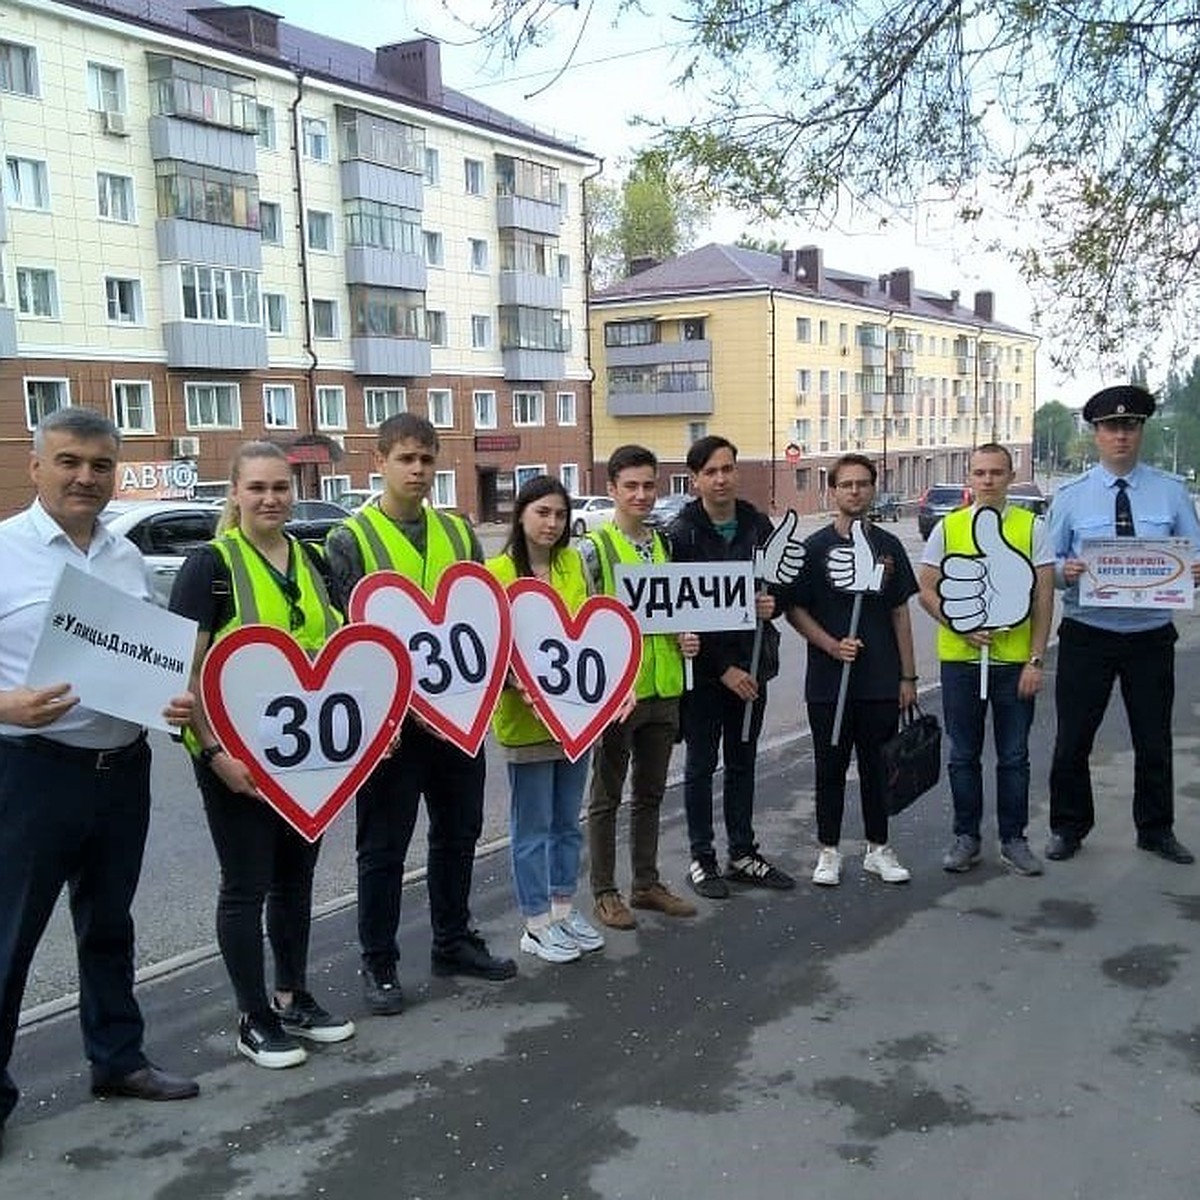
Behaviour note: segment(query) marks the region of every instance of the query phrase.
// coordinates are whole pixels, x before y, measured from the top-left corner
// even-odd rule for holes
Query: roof
[[[912,286],[910,301],[895,297],[887,286],[881,286],[881,279],[890,279],[895,272],[876,278],[845,271],[824,264],[819,289],[783,268],[781,253],[771,253],[730,245],[710,243],[628,277],[594,294],[590,301],[597,306],[619,302],[687,299],[732,292],[761,292],[767,289],[805,299],[820,299],[877,309],[882,313],[901,313],[921,318],[967,324],[1017,334],[1025,332],[994,320],[981,319],[973,309],[959,303],[955,294],[948,297]]]
[[[59,0],[66,7],[106,15],[149,29],[184,37],[201,44],[345,86],[434,113],[440,113],[493,131],[587,158],[595,157],[575,144],[520,121],[448,87],[442,87],[440,99],[435,102],[377,70],[375,50],[319,34],[279,19],[277,25],[278,49],[259,44],[253,47],[193,14],[227,8],[231,13],[255,8],[245,5],[223,5],[213,0]],[[254,11],[271,23],[275,15],[256,7]]]

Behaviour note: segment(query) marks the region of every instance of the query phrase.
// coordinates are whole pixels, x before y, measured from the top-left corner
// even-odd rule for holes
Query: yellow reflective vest
[[[423,557],[392,520],[375,505],[371,504],[344,522],[357,540],[366,574],[381,570],[396,571],[418,584],[427,595],[432,595],[441,576],[447,568],[457,561],[470,561],[472,557],[472,541],[469,527],[463,518],[431,508],[423,509],[426,528],[426,549]]]

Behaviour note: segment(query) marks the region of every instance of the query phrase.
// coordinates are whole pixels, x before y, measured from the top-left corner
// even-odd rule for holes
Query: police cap
[[[1096,393],[1085,403],[1082,413],[1084,420],[1092,424],[1116,417],[1133,418],[1144,420],[1152,414],[1155,408],[1155,400],[1149,392],[1138,386],[1125,384],[1107,387]]]

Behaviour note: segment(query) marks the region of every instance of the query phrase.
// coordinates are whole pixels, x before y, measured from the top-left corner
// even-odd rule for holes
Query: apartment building
[[[738,446],[744,495],[770,511],[818,512],[830,507],[826,486],[828,466],[843,452],[865,452],[880,465],[879,491],[912,497],[934,482],[964,480],[971,448],[992,439],[1011,448],[1020,479],[1030,474],[1037,338],[995,320],[993,293],[981,290],[967,309],[956,291],[946,298],[917,288],[912,271],[904,268],[869,278],[828,267],[817,245],[776,254],[712,244],[643,270],[592,297],[591,337],[595,471],[622,442],[641,442],[654,448],[662,461],[662,488],[679,494],[689,489],[685,456],[692,442],[711,432],[728,437]]]
[[[503,518],[525,476],[548,470],[577,492],[590,486],[590,391],[586,352],[582,181],[599,166],[585,151],[506,116],[442,84],[438,43],[424,39],[370,49],[314,34],[253,6],[189,5],[183,0],[9,0],[0,13],[0,152],[5,160],[0,225],[0,514],[27,502],[29,432],[43,415],[69,402],[111,414],[125,434],[122,480],[128,495],[167,493],[224,477],[231,452],[242,440],[264,436],[287,447],[301,495],[335,497],[345,488],[373,486],[374,428],[404,409],[427,415],[439,431],[443,452],[433,500],[483,519]]]

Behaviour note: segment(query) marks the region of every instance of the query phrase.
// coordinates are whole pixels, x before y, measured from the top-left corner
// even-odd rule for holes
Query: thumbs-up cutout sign
[[[839,545],[832,548],[827,555],[826,568],[830,582],[837,590],[854,593],[879,592],[884,574],[884,563],[876,561],[862,521],[856,519],[850,526],[851,546]]]
[[[754,551],[753,569],[755,577],[765,583],[785,585],[794,581],[803,565],[806,551],[802,540],[795,536],[798,520],[796,511],[789,509],[783,519],[763,545]]]
[[[1035,581],[1035,571],[1029,559],[1004,539],[1000,515],[994,508],[984,507],[976,511],[973,524],[973,538],[979,553],[975,555],[949,554],[941,561],[942,575],[938,588],[943,616],[954,631],[963,634],[984,630],[1011,628],[1025,620],[1029,614]]]

